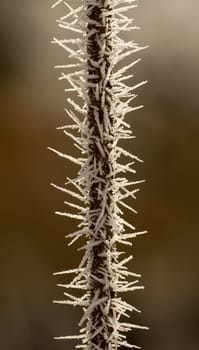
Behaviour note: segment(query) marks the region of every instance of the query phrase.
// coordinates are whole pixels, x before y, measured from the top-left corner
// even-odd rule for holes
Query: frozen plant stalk
[[[72,239],[71,244],[82,236],[86,236],[86,244],[82,248],[85,252],[78,268],[60,272],[55,274],[76,274],[69,284],[60,284],[62,288],[79,290],[83,295],[78,296],[64,292],[67,299],[55,303],[78,305],[83,308],[83,316],[79,324],[81,328],[80,335],[55,337],[59,339],[81,339],[81,344],[75,347],[89,350],[115,350],[122,346],[130,348],[140,348],[128,343],[124,333],[134,328],[148,328],[120,320],[131,311],[140,311],[121,299],[120,293],[133,291],[144,287],[137,285],[140,275],[128,271],[126,264],[131,260],[132,256],[121,259],[118,244],[131,245],[130,239],[146,232],[136,232],[134,226],[123,218],[122,207],[135,212],[124,200],[130,196],[135,197],[135,193],[139,190],[134,186],[143,181],[130,182],[123,176],[127,171],[134,174],[133,163],[141,160],[119,146],[119,140],[132,138],[132,133],[124,119],[125,114],[141,107],[130,107],[129,103],[136,97],[134,90],[146,82],[143,82],[132,87],[125,85],[124,81],[132,77],[132,75],[123,75],[136,64],[139,59],[121,68],[117,68],[118,63],[130,55],[144,48],[132,41],[126,42],[120,37],[120,33],[135,29],[132,25],[133,20],[126,17],[126,12],[137,6],[134,0],[82,0],[79,7],[73,9],[66,1],[59,0],[53,6],[62,5],[66,10],[66,14],[57,21],[59,26],[75,34],[79,38],[63,39],[54,38],[53,41],[65,50],[72,63],[55,67],[62,70],[60,80],[65,79],[68,85],[66,91],[75,91],[83,101],[81,106],[68,97],[67,101],[72,108],[66,111],[71,120],[72,124],[61,127],[64,133],[74,140],[74,144],[80,151],[82,155],[78,159],[50,148],[55,153],[80,166],[76,179],[68,179],[65,187],[53,186],[81,203],[66,201],[66,205],[76,209],[78,213],[59,212],[55,213],[80,221],[77,231],[66,236]],[[124,165],[118,161],[121,155],[130,159]],[[127,281],[127,277],[133,277],[134,281]],[[75,190],[71,191],[67,185],[73,186]],[[74,66],[76,71],[67,73]],[[131,232],[126,232],[127,227]]]

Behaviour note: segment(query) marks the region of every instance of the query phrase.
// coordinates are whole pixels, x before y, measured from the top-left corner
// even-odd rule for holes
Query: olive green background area
[[[53,215],[54,210],[64,210],[65,195],[50,187],[50,181],[62,186],[67,176],[74,176],[79,168],[47,151],[47,145],[77,156],[78,152],[71,143],[56,127],[69,122],[64,110],[67,106],[63,83],[57,80],[58,72],[53,69],[53,65],[68,62],[64,52],[49,43],[53,37],[66,37],[72,33],[57,29],[55,20],[62,11],[50,9],[51,1],[30,0],[0,1],[0,64],[1,158],[1,195],[0,274],[1,278],[0,299],[1,303],[0,322],[0,341],[2,350],[55,350],[74,349],[75,342],[53,340],[53,336],[75,334],[78,330],[78,322],[81,317],[81,310],[67,306],[54,305],[52,299],[62,299],[62,290],[56,287],[56,283],[66,281],[65,277],[52,276],[53,272],[77,266],[82,255],[75,250],[80,246],[77,242],[69,248],[64,236],[76,228],[76,222]],[[148,230],[149,234],[134,240],[132,248],[127,250],[135,256],[129,266],[130,270],[142,273],[141,283],[145,285],[145,290],[122,296],[142,310],[142,314],[132,314],[131,321],[150,326],[150,331],[136,330],[128,334],[128,340],[148,350],[197,350],[199,346],[199,312],[198,201],[199,195],[198,186],[199,166],[198,162],[199,62],[198,36],[199,30],[198,15],[199,5],[197,0],[167,2],[158,0],[141,0],[138,8],[129,14],[136,18],[135,24],[142,28],[139,32],[129,33],[127,40],[134,39],[142,45],[151,45],[148,49],[140,53],[142,60],[133,71],[135,77],[128,83],[132,85],[147,79],[148,85],[139,89],[136,104],[144,104],[145,108],[127,116],[126,120],[131,123],[136,140],[125,142],[123,146],[143,159],[145,163],[136,165],[137,173],[131,180],[146,179],[146,183],[142,185],[136,199],[128,202],[140,212],[137,216],[125,211],[126,217],[141,230]]]

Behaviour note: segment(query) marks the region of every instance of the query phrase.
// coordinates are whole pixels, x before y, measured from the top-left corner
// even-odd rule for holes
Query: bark
[[[110,156],[112,149],[114,135],[113,128],[114,121],[111,109],[112,96],[111,73],[110,59],[112,52],[111,25],[111,15],[106,15],[106,12],[111,11],[110,5],[104,5],[108,1],[102,0],[98,2],[97,6],[89,5],[87,9],[88,22],[87,31],[87,51],[88,57],[87,61],[88,77],[88,128],[92,131],[89,135],[89,152],[90,166],[98,165],[95,174],[99,180],[93,182],[93,178],[89,179],[91,184],[89,191],[89,230],[94,233],[94,240],[93,235],[89,238],[93,240],[94,245],[91,251],[90,267],[91,273],[89,282],[90,288],[90,302],[92,303],[97,291],[99,299],[106,298],[102,309],[101,304],[93,310],[90,316],[90,342],[105,350],[109,350],[109,340],[114,329],[110,322],[114,315],[114,310],[111,304],[111,300],[117,296],[111,285],[111,277],[107,270],[107,266],[114,261],[107,261],[111,255],[111,260],[114,259],[111,253],[115,248],[115,243],[111,246],[110,241],[113,236],[113,229],[112,225],[109,221],[109,216],[110,208],[113,203],[112,199],[113,195],[111,190],[106,191],[106,199],[102,195],[106,188],[110,190],[113,179],[113,165]],[[96,229],[96,224],[104,206],[105,208],[102,219],[104,221]],[[103,333],[95,335],[96,329],[103,327],[103,322],[107,325]],[[108,303],[110,304],[107,315],[104,314],[104,309]],[[106,270],[107,277],[105,280],[103,270]],[[106,130],[107,118],[109,119],[109,126]],[[95,349],[95,347],[91,345],[91,349]],[[101,145],[97,145],[96,140]]]

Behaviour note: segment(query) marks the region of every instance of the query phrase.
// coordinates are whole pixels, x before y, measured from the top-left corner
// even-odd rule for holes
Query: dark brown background
[[[1,110],[1,250],[0,257],[1,287],[0,340],[2,350],[61,350],[75,347],[73,343],[53,340],[53,336],[74,334],[81,314],[79,310],[53,304],[52,299],[61,298],[62,292],[55,286],[58,280],[63,282],[65,278],[54,278],[52,272],[75,267],[81,258],[76,252],[77,244],[68,249],[64,236],[75,228],[76,223],[57,217],[52,213],[57,209],[63,209],[65,196],[50,187],[51,181],[63,186],[66,176],[76,175],[77,168],[47,151],[47,146],[53,146],[68,153],[77,154],[70,142],[54,128],[68,122],[63,110],[66,104],[63,84],[57,81],[58,72],[53,69],[53,65],[64,63],[67,59],[60,50],[49,44],[54,35],[67,36],[67,32],[57,31],[55,20],[61,10],[50,10],[51,1],[29,0],[1,1],[0,42],[0,66],[1,80],[0,84]],[[142,61],[135,69],[135,77],[131,84],[147,79],[149,84],[138,91],[139,95],[136,103],[145,104],[145,109],[127,117],[137,137],[135,141],[126,143],[125,147],[140,156],[145,161],[143,165],[137,165],[137,175],[133,178],[147,180],[138,196],[136,203],[130,202],[139,211],[139,215],[131,218],[131,222],[136,224],[139,229],[148,229],[149,235],[135,239],[133,246],[134,261],[128,265],[132,271],[141,272],[145,290],[125,297],[144,311],[139,315],[132,315],[132,321],[150,326],[150,332],[136,331],[128,335],[130,340],[148,350],[197,350],[199,346],[198,251],[198,177],[199,173],[198,154],[199,139],[198,130],[199,122],[198,118],[199,104],[198,92],[199,82],[198,15],[199,5],[197,0],[181,1],[141,0],[139,8],[132,13],[143,30],[128,35],[144,45],[149,44],[150,48],[141,53]]]

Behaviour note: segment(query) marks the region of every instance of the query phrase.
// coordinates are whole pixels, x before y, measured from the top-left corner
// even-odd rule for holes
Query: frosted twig
[[[135,90],[144,85],[146,81],[127,86],[125,82],[134,80],[134,66],[140,62],[140,58],[119,67],[119,62],[127,62],[128,58],[147,47],[140,47],[134,40],[126,41],[122,38],[125,33],[140,28],[133,24],[133,19],[128,17],[129,12],[137,7],[136,0],[91,0],[79,1],[78,7],[73,8],[74,2],[67,3],[63,0],[59,0],[51,7],[62,6],[64,13],[57,21],[58,27],[66,29],[71,37],[63,38],[53,38],[52,43],[57,45],[63,49],[67,55],[67,62],[56,66],[60,73],[59,80],[66,84],[67,102],[69,108],[64,108],[67,115],[73,122],[57,128],[73,141],[74,145],[83,156],[83,158],[60,152],[49,146],[49,150],[61,157],[79,166],[79,171],[75,179],[68,178],[63,187],[51,184],[55,188],[73,198],[63,202],[75,212],[56,211],[55,214],[78,220],[77,230],[65,236],[70,239],[69,246],[80,239],[85,241],[77,251],[85,251],[77,268],[53,273],[64,277],[74,273],[72,281],[56,284],[66,290],[73,289],[75,294],[64,291],[64,300],[55,300],[54,303],[83,307],[83,314],[79,323],[80,327],[85,324],[78,335],[54,337],[57,339],[72,339],[82,341],[75,347],[87,350],[116,350],[120,347],[138,349],[140,348],[127,342],[125,333],[133,329],[148,329],[146,327],[120,321],[121,317],[131,317],[128,313],[133,311],[140,312],[136,307],[129,304],[118,297],[119,293],[136,291],[144,288],[138,284],[140,275],[129,271],[126,265],[132,260],[133,256],[123,257],[124,252],[119,251],[119,244],[132,245],[131,239],[147,232],[145,231],[136,232],[133,224],[124,218],[123,208],[138,213],[125,200],[129,198],[136,199],[136,193],[140,190],[135,186],[145,181],[134,179],[135,173],[134,164],[143,160],[119,145],[120,140],[135,138],[130,129],[130,124],[125,121],[125,116],[143,107],[132,105],[132,101],[136,98]],[[133,177],[131,182],[125,177],[126,173],[131,173]],[[77,94],[78,100],[69,97],[70,92]],[[126,232],[127,226],[133,232]],[[125,161],[126,157],[130,158],[129,162]],[[81,202],[76,204],[73,199]],[[132,282],[127,279],[134,277]]]

